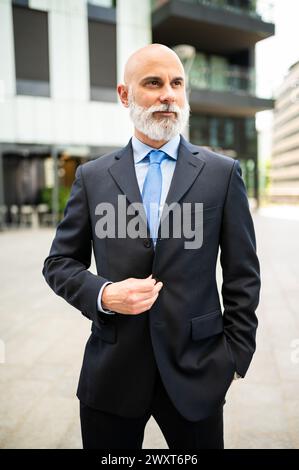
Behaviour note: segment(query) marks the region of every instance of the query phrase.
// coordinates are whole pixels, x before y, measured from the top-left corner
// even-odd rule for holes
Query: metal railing
[[[181,1],[194,4],[200,5],[204,5],[218,9],[222,9],[226,11],[234,12],[240,14],[245,14],[250,16],[254,18],[260,19],[266,22],[274,22],[274,5],[273,0],[206,0],[181,0]],[[152,0],[152,8],[156,9],[162,6],[171,0]]]

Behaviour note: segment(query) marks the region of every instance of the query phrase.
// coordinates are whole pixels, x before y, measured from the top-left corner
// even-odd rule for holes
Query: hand
[[[136,315],[142,313],[150,309],[156,300],[163,285],[160,281],[158,282],[150,276],[144,279],[132,278],[125,279],[124,281],[117,282],[107,285],[104,289],[102,295],[102,308],[113,311],[121,314]]]

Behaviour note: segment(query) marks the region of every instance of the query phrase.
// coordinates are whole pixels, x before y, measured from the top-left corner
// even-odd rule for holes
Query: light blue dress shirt
[[[161,164],[162,180],[162,187],[161,194],[159,215],[161,215],[170,186],[174,171],[178,155],[178,151],[180,143],[180,135],[178,134],[161,147],[159,150],[163,151],[171,158],[164,159]],[[149,166],[149,157],[145,158],[151,150],[157,150],[145,144],[134,136],[132,138],[132,145],[135,169],[138,184],[141,195],[145,179]],[[99,294],[97,303],[98,307],[98,310],[108,314],[112,314],[114,313],[103,309],[101,303],[102,292],[106,285],[111,284],[108,282],[101,287]]]
[[[162,180],[162,185],[160,205],[160,214],[165,202],[173,175],[176,163],[180,141],[180,135],[179,134],[162,146],[159,150],[163,151],[171,158],[164,159],[161,164]],[[145,158],[151,150],[156,150],[140,141],[134,135],[132,139],[132,144],[134,159],[136,175],[140,192],[142,194],[143,187],[146,175],[149,168],[149,157]]]

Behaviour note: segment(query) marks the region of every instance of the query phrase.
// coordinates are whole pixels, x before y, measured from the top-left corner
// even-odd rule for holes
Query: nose
[[[175,93],[173,89],[170,85],[164,87],[160,96],[160,102],[163,103],[173,103],[175,100]]]

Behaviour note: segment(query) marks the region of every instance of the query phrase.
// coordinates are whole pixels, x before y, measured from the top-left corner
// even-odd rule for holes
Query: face
[[[184,71],[173,57],[164,57],[160,61],[154,60],[148,61],[138,67],[132,81],[132,88],[134,99],[137,105],[147,108],[151,106],[158,106],[161,104],[176,104],[182,108],[186,101],[185,90]],[[155,116],[157,120],[162,116],[157,112]],[[174,118],[173,113],[167,116]]]
[[[166,141],[179,133],[187,122],[189,115],[189,106],[186,98],[184,70],[181,64],[176,56],[170,52],[161,51],[157,51],[153,54],[151,50],[151,54],[139,58],[129,71],[128,86],[123,85],[121,90],[120,97],[124,105],[130,108],[130,114],[136,129],[150,139],[158,141]]]

